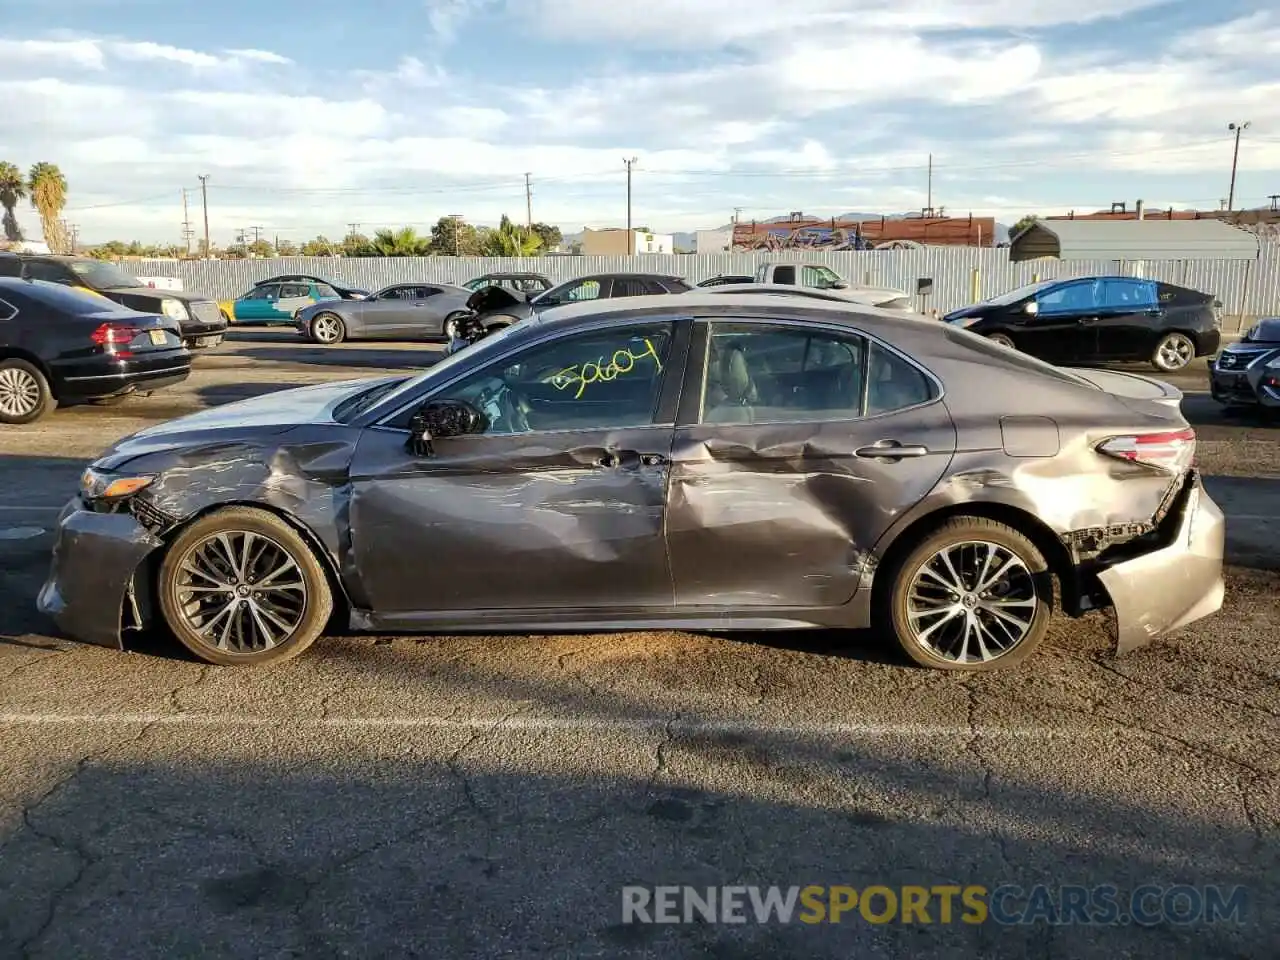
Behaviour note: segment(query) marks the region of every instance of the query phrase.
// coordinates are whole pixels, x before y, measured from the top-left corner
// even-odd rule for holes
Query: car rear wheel
[[[1194,360],[1196,353],[1195,346],[1190,337],[1182,333],[1173,332],[1166,335],[1159,341],[1152,357],[1152,363],[1155,368],[1163,372],[1173,372],[1183,369]]]
[[[1015,343],[1009,335],[1002,333],[993,333],[986,336],[990,341],[1004,347],[1011,349],[1016,349]]]
[[[317,342],[328,345],[340,343],[345,339],[347,331],[343,320],[334,313],[321,313],[314,318],[311,323],[311,335]]]
[[[55,404],[48,381],[38,368],[25,360],[12,359],[0,362],[0,422],[17,425],[31,423],[39,419],[51,410]]]
[[[985,518],[963,517],[951,519],[919,543],[894,570],[891,590],[886,592],[888,609],[882,612],[903,651],[918,665],[939,669],[976,672],[1011,666],[1025,659],[1043,640],[1052,614],[1053,582],[1046,561],[1033,542],[1013,528]]]
[[[293,658],[308,648],[322,632],[333,610],[332,593],[324,570],[306,541],[289,524],[267,511],[236,506],[218,511],[195,522],[178,536],[166,554],[159,573],[158,592],[164,620],[182,645],[202,661],[220,665],[258,666]]]

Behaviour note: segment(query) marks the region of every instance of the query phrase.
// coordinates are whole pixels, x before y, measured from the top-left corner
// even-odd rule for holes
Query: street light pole
[[[626,219],[628,239],[628,254],[634,254],[635,250],[634,233],[632,229],[632,167],[638,160],[634,156],[629,159],[623,158],[626,169],[626,190],[627,194],[626,207]]]
[[[1251,126],[1251,120],[1238,124],[1233,122],[1228,125],[1228,130],[1235,132],[1233,157],[1228,201],[1227,206],[1228,212],[1234,212],[1234,198],[1241,134]]]
[[[210,175],[199,175],[198,178],[201,182],[204,228],[204,259],[208,260],[212,257],[211,252],[208,209],[207,186],[207,181]]]

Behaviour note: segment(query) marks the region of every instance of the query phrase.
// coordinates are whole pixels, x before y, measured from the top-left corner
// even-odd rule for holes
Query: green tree
[[[246,259],[248,255],[248,248],[243,242],[237,242],[226,247],[222,252],[223,259]]]
[[[484,239],[481,252],[483,256],[500,257],[524,257],[533,256],[542,247],[542,239],[537,233],[530,229],[516,225],[504,214],[497,229],[489,232]]]
[[[542,223],[534,223],[530,229],[541,239],[541,250],[550,251],[558,247],[563,241],[563,236],[560,228],[553,225]]]
[[[406,226],[398,230],[384,229],[377,231],[371,243],[373,255],[385,257],[409,257],[426,256],[430,251],[431,239],[419,236],[413,228]]]
[[[354,233],[348,235],[343,239],[341,249],[344,256],[353,257],[366,257],[375,255],[371,242],[368,237],[362,234]]]
[[[3,229],[5,239],[11,241],[22,241],[23,237],[15,212],[18,203],[26,196],[27,184],[20,169],[14,164],[7,162],[0,162],[0,204],[3,208]]]
[[[1028,227],[1040,219],[1039,215],[1032,214],[1028,214],[1019,219],[1015,224],[1008,228],[1009,238],[1011,240]]]
[[[306,257],[326,257],[333,256],[337,251],[334,244],[322,234],[312,240],[306,241],[301,245],[300,254]]]
[[[438,255],[480,256],[480,236],[477,227],[447,216],[440,218],[431,231],[431,251]]]
[[[27,188],[32,204],[40,215],[45,242],[54,253],[67,253],[69,247],[60,218],[66,203],[68,186],[65,177],[56,165],[46,162],[38,162],[31,167],[28,176]]]
[[[276,244],[276,255],[282,257],[293,257],[299,254],[299,246],[288,240],[284,240]]]
[[[276,252],[271,243],[265,240],[259,239],[248,244],[246,249],[249,255],[261,258],[271,258],[276,256]]]

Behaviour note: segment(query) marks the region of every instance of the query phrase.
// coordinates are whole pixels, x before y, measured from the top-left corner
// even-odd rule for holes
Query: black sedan
[[[1210,364],[1209,373],[1211,393],[1214,399],[1227,406],[1249,406],[1268,411],[1280,409],[1280,318],[1263,319],[1249,330],[1239,342],[1230,345]]]
[[[178,322],[165,316],[138,312],[101,297],[53,283],[0,277],[0,423],[23,424],[35,421],[58,405],[109,399],[138,391],[152,391],[187,379],[192,359],[183,342]]]
[[[1220,346],[1221,304],[1211,295],[1168,283],[1132,277],[1110,276],[1048,280],[1020,287],[1002,295],[947,314],[942,321],[969,329],[993,341],[1055,364],[1145,360],[1164,373],[1182,370],[1197,357],[1214,355]]]
[[[118,648],[124,627],[145,629],[158,618],[198,657],[216,664],[259,664],[294,657],[318,638],[334,612],[352,629],[370,631],[863,628],[874,624],[916,664],[951,670],[983,670],[1018,663],[1042,641],[1058,597],[1067,614],[1113,606],[1120,652],[1215,612],[1222,603],[1223,516],[1191,468],[1196,444],[1172,387],[1147,378],[1105,371],[1075,374],[998,347],[961,330],[870,308],[796,298],[707,294],[574,304],[510,326],[416,376],[312,386],[223,406],[145,430],[115,445],[90,467],[60,518],[54,562],[38,604],[75,638]]]

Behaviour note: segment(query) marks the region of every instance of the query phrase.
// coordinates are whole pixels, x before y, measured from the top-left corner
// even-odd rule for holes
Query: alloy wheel
[[[7,367],[0,371],[0,413],[13,418],[22,418],[30,416],[39,408],[41,400],[41,385],[30,372],[20,367]]]
[[[988,541],[966,541],[945,546],[922,563],[914,572],[908,593],[907,614],[912,638],[933,657],[956,663],[986,663],[1010,653],[1030,634],[1040,602],[1034,579],[1025,562],[1006,546]]]
[[[215,533],[193,544],[180,561],[174,589],[177,611],[191,630],[213,649],[230,654],[260,653],[278,646],[294,635],[306,616],[308,598],[306,582],[296,561],[285,547],[270,537],[251,531],[234,530]]]
[[[312,334],[317,341],[328,344],[336,343],[341,335],[341,321],[336,317],[330,314],[322,314],[312,322]]]
[[[1157,350],[1157,363],[1162,370],[1170,371],[1182,369],[1194,359],[1194,346],[1188,338],[1181,334],[1174,334],[1165,338],[1160,344]]]

